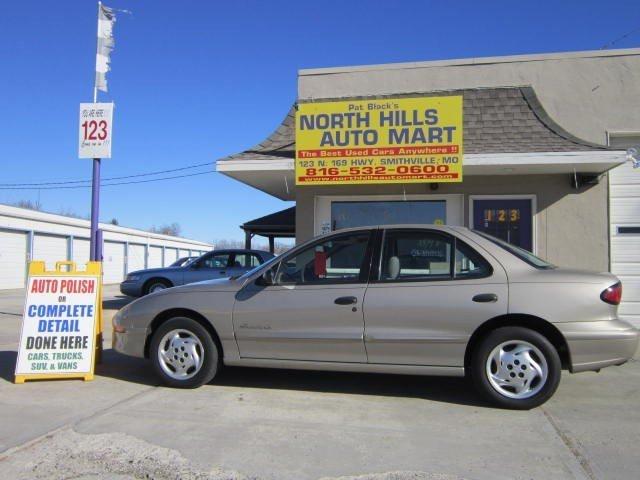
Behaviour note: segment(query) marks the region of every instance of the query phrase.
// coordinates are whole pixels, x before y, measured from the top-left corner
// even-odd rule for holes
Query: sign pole
[[[101,261],[101,248],[98,244],[97,239],[97,235],[99,220],[99,206],[100,184],[100,172],[101,162],[100,158],[93,158],[92,192],[91,205],[90,232],[90,261]],[[98,88],[94,80],[93,99],[93,104],[97,103],[98,93]],[[101,2],[98,0],[98,26],[99,24]],[[97,52],[99,47],[97,42]]]

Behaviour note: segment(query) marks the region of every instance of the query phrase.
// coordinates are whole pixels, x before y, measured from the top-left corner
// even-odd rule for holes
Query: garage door
[[[103,249],[103,279],[105,284],[118,283],[124,279],[125,253],[125,246],[123,243],[109,242],[105,241]]]
[[[180,249],[178,253],[178,258],[186,257],[190,256],[190,254],[189,250],[184,249]]]
[[[623,299],[619,311],[620,316],[640,327],[640,169],[633,169],[631,163],[628,162],[610,172],[610,215],[611,223],[610,227],[611,243],[611,271],[621,279],[623,284]]]
[[[39,234],[35,234],[34,238],[33,255],[33,260],[38,260],[45,261],[47,269],[55,269],[56,262],[60,261],[64,261],[68,259],[68,238],[63,236],[59,236]]]
[[[89,261],[90,257],[90,241],[86,239],[78,239],[74,238],[73,243],[73,261],[76,262],[78,268],[84,268],[85,264]]]
[[[150,246],[149,249],[148,264],[148,268],[158,268],[163,266],[162,261],[162,247]]]
[[[131,272],[145,269],[145,257],[146,249],[145,245],[133,244],[129,244],[128,259],[128,263],[127,272]]]
[[[25,233],[0,230],[0,289],[9,289],[24,288],[26,279],[27,243],[27,234]]]
[[[177,249],[173,248],[165,248],[165,266],[169,266],[170,265],[176,261],[178,257],[178,253]]]

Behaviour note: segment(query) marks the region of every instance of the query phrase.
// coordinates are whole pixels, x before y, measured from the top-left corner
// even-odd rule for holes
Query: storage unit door
[[[90,241],[86,239],[80,239],[74,238],[73,243],[73,261],[76,262],[76,266],[79,268],[83,267],[89,261],[90,257]]]
[[[176,261],[178,257],[178,253],[177,249],[173,248],[167,248],[169,247],[165,248],[165,262],[164,266],[168,266],[175,262]]]
[[[185,249],[180,249],[178,253],[178,258],[186,257],[190,256],[190,254],[189,250]]]
[[[145,245],[133,244],[129,244],[128,257],[128,261],[127,272],[129,273],[134,271],[141,270],[145,269],[145,259],[146,249]]]
[[[159,268],[163,266],[162,261],[162,247],[154,246],[150,246],[149,249],[148,264],[148,268]]]
[[[640,327],[640,169],[632,169],[632,163],[628,162],[610,172],[610,206],[611,266],[611,272],[621,279],[623,286],[622,302],[619,309],[620,317],[633,323],[636,327]]]
[[[27,234],[23,232],[16,232],[4,230],[0,230],[0,289],[13,289],[22,288],[25,286],[27,267]]]
[[[57,261],[66,261],[68,258],[68,237],[63,236],[39,234],[35,234],[34,237],[33,256],[33,260],[45,261],[47,270],[53,270]]]
[[[125,254],[125,245],[122,243],[111,242],[105,241],[103,249],[103,280],[105,284],[120,283],[124,278]]]

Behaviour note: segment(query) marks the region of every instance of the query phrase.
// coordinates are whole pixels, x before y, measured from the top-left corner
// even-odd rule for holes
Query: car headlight
[[[126,277],[127,281],[136,281],[140,280],[141,277],[138,275],[129,275]]]

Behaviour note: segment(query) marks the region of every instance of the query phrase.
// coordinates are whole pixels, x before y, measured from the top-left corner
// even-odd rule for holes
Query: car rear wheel
[[[165,322],[154,332],[150,347],[150,355],[155,371],[165,385],[178,388],[195,388],[211,381],[216,376],[219,360],[219,352],[211,336],[201,324],[191,318],[181,317],[176,317]]]
[[[483,339],[475,350],[470,368],[474,383],[479,392],[492,403],[505,408],[518,409],[531,409],[544,403],[556,392],[561,376],[561,361],[555,348],[543,335],[530,329],[519,327],[502,327],[491,332]]]
[[[145,295],[169,288],[172,286],[167,280],[159,279],[153,279],[145,284],[144,291]]]

